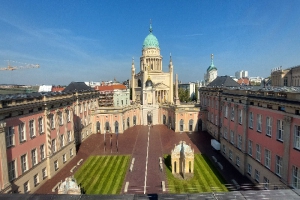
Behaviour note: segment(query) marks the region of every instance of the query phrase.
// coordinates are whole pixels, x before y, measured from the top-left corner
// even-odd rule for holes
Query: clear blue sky
[[[202,80],[205,72],[210,63],[210,54],[214,53],[214,63],[218,70],[218,75],[232,75],[239,70],[248,70],[250,76],[269,77],[271,69],[280,66],[287,68],[300,64],[300,17],[299,13],[300,1],[263,1],[248,0],[212,1],[128,1],[124,0],[114,1],[110,0],[80,1],[71,0],[43,1],[0,0],[0,67],[6,67],[9,60],[25,63],[40,64],[40,69],[31,69],[11,71],[0,71],[0,83],[29,84],[67,84],[73,81],[98,81],[115,79],[122,81],[130,78],[132,56],[136,61],[136,67],[139,71],[139,58],[141,54],[143,41],[149,32],[149,20],[152,19],[153,33],[158,39],[163,59],[163,70],[168,71],[169,54],[171,53],[175,71],[183,82]],[[17,66],[22,64],[10,62]]]

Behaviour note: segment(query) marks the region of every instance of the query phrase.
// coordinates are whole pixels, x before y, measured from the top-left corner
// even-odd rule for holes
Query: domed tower
[[[161,72],[162,70],[162,57],[160,54],[160,50],[159,43],[157,39],[153,34],[152,24],[150,23],[149,33],[145,39],[143,43],[142,51],[142,55],[140,58],[140,65],[141,71],[147,71],[147,69],[148,65],[150,69],[148,70],[151,72]]]
[[[211,65],[207,68],[206,81],[206,85],[210,83],[215,79],[217,78],[217,68],[214,66],[213,61],[214,56],[215,55],[211,54]]]

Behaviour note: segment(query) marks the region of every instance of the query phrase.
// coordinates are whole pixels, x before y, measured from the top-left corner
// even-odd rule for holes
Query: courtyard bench
[[[61,180],[60,182],[59,182],[52,188],[52,192],[56,192],[54,191],[59,188],[59,187],[62,182]]]
[[[76,165],[72,167],[70,171],[72,174],[73,172],[73,171],[78,167]]]
[[[124,189],[124,192],[127,193],[129,184],[129,182],[126,182]]]
[[[165,181],[162,181],[162,191],[165,192],[166,190],[165,185]]]
[[[221,170],[223,170],[223,167],[221,163],[219,162],[217,162],[218,165]]]
[[[80,165],[83,161],[83,159],[80,159],[77,163],[77,165]]]
[[[232,181],[237,190],[241,189],[240,188],[240,185],[233,179],[230,181]]]
[[[212,160],[213,158],[214,162],[217,162],[217,158],[216,160],[215,156],[212,156]]]

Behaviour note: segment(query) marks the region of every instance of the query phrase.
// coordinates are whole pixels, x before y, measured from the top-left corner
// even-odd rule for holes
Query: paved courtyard
[[[130,154],[135,160],[132,171],[128,170],[123,184],[122,193],[124,193],[124,187],[126,182],[129,182],[127,194],[142,194],[167,193],[167,185],[165,173],[164,174],[165,168],[161,171],[159,167],[159,157],[163,157],[164,154],[169,154],[174,147],[179,141],[184,140],[187,144],[191,144],[196,153],[202,153],[207,155],[211,159],[214,155],[223,166],[223,170],[218,169],[229,184],[228,188],[233,191],[235,188],[232,184],[231,180],[234,179],[241,185],[241,190],[256,189],[254,185],[247,178],[243,176],[217,151],[213,150],[210,144],[211,136],[205,132],[185,133],[176,133],[163,125],[156,125],[152,127],[144,126],[135,126],[126,130],[124,134],[113,134],[112,137],[110,135],[106,135],[104,141],[104,135],[96,134],[92,135],[83,142],[80,146],[76,156],[62,169],[58,173],[39,188],[35,193],[38,194],[53,194],[52,189],[59,181],[63,180],[67,177],[72,175],[77,171],[75,170],[71,174],[70,169],[81,159],[85,160],[91,155],[119,155]],[[166,181],[166,192],[162,192],[161,182]],[[110,139],[112,142],[112,147],[110,144]]]

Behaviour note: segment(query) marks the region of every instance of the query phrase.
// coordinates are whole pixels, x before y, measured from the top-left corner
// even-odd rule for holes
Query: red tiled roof
[[[249,85],[249,79],[247,78],[241,78],[239,79],[238,79],[237,83],[241,85],[243,84],[244,85]]]
[[[64,90],[66,88],[62,87],[52,87],[51,93],[52,92],[59,92]]]
[[[113,85],[105,86],[107,85],[103,86],[97,86],[96,85],[95,90],[102,91],[112,91],[118,89],[122,90],[126,89],[126,86],[121,84],[120,84],[118,85]]]

